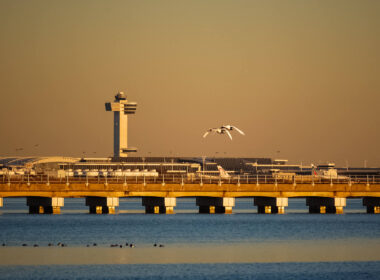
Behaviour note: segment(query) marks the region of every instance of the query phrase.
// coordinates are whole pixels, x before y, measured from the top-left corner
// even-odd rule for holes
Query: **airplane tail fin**
[[[221,167],[223,166],[218,165],[217,167],[220,173],[220,176],[223,178],[228,178],[231,176]]]
[[[310,175],[314,176],[318,176],[318,174],[315,166],[312,164],[312,174]]]

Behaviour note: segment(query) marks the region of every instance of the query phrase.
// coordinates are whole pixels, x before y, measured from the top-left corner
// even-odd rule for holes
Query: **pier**
[[[258,213],[265,214],[285,214],[289,199],[295,198],[306,198],[306,204],[309,208],[309,213],[331,213],[342,214],[346,205],[346,200],[352,198],[362,198],[368,213],[380,214],[380,178],[350,178],[344,182],[337,180],[313,180],[300,178],[291,182],[277,180],[271,177],[254,176],[243,178],[238,177],[226,180],[219,178],[186,178],[180,176],[149,178],[120,178],[116,177],[80,178],[50,178],[46,176],[30,176],[26,178],[11,179],[4,176],[0,185],[0,207],[3,206],[3,197],[26,197],[30,214],[60,214],[60,208],[64,206],[64,199],[78,197],[86,198],[86,204],[89,208],[89,213],[100,214],[114,214],[119,204],[119,197],[140,197],[146,213],[167,214],[175,213],[176,198],[185,197],[194,197],[200,213],[223,213],[227,214],[232,213],[235,205],[235,200],[239,198],[253,198],[253,206],[257,206]]]

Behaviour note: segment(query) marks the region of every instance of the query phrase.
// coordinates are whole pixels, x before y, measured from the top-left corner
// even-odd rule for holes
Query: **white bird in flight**
[[[211,128],[207,130],[203,136],[204,139],[209,133],[227,134],[232,141],[232,136],[230,132],[230,131],[235,130],[239,132],[240,134],[245,135],[245,133],[236,127],[231,125],[224,125],[218,128]]]

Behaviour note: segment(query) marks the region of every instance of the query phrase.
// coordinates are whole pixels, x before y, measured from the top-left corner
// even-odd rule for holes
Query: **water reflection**
[[[0,247],[0,265],[76,265],[99,264],[154,264],[177,263],[250,263],[254,262],[265,263],[292,262],[331,262],[354,261],[380,261],[380,240],[351,240],[328,242],[323,241],[283,242],[276,242],[252,244],[239,244],[217,245],[213,244],[197,245],[172,244],[163,248],[156,248],[146,245],[134,248],[80,247],[64,248],[52,247],[40,247],[36,248],[26,247]]]

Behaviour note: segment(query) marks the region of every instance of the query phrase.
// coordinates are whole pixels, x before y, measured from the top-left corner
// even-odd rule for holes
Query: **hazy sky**
[[[380,1],[285,1],[204,1],[95,1],[40,1],[0,0],[0,155],[55,155],[78,156],[112,156],[113,146],[113,113],[105,112],[104,103],[113,100],[117,90],[125,91],[129,100],[138,102],[137,114],[131,117],[129,123],[129,145],[140,148],[138,155],[280,157],[295,162],[314,163],[334,161],[338,164],[363,165],[366,159],[369,166],[380,166]],[[224,124],[237,125],[247,136],[234,135],[233,142],[224,136],[201,137],[205,130]]]

